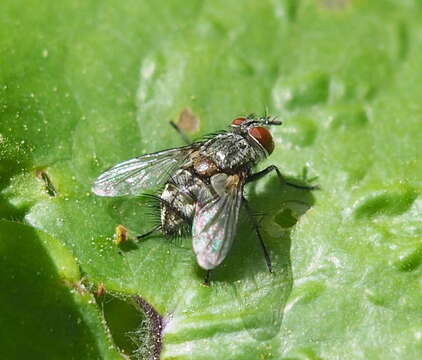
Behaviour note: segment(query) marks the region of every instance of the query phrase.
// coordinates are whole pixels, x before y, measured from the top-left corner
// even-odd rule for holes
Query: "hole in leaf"
[[[102,308],[105,320],[115,343],[122,353],[136,359],[136,354],[138,347],[136,335],[139,331],[139,328],[143,322],[143,314],[137,310],[132,302],[105,293],[101,298],[100,305]]]
[[[145,316],[145,318],[135,334],[137,337],[139,345],[140,345],[135,354],[138,359],[160,359],[160,355],[162,347],[162,339],[163,319],[157,311],[145,300],[139,296],[134,296],[133,299]]]

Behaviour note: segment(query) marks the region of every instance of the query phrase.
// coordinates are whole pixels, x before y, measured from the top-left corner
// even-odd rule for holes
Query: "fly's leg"
[[[181,137],[184,142],[188,145],[192,143],[191,139],[181,130],[177,124],[172,121],[170,121],[170,125],[174,128]]]
[[[158,225],[154,227],[154,228],[147,232],[143,234],[137,235],[136,238],[138,240],[140,240],[146,237],[147,237],[156,231],[160,229],[161,225]]]
[[[245,207],[246,211],[248,215],[251,220],[253,227],[259,240],[260,245],[263,251],[267,267],[270,273],[272,273],[273,272],[271,259],[268,251],[263,240],[259,227],[259,225],[255,218],[247,200],[244,197],[242,202]]]
[[[211,270],[206,270],[206,274],[204,280],[203,285],[208,286],[210,285],[210,280]]]
[[[272,171],[276,171],[278,177],[281,184],[283,185],[285,184],[299,189],[310,190],[314,190],[320,188],[317,186],[313,186],[299,185],[291,183],[286,181],[281,173],[278,168],[274,165],[269,166],[263,170],[251,175],[247,178],[246,182],[252,182],[258,180],[264,176]]]

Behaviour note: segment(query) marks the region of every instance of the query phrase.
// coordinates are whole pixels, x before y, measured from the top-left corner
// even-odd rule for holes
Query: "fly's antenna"
[[[268,123],[268,125],[282,125],[282,121],[276,120],[269,120]]]
[[[267,105],[266,104],[264,111],[264,115],[257,120],[257,122],[263,123],[265,127],[266,126],[277,125],[281,125],[282,123],[281,121],[277,120],[277,116],[271,116],[269,113],[269,109]]]
[[[267,115],[267,110],[266,108],[266,112],[265,116],[260,120],[264,123],[264,125],[268,126],[275,125],[282,125],[282,121],[277,120],[277,117],[272,117],[269,115]]]

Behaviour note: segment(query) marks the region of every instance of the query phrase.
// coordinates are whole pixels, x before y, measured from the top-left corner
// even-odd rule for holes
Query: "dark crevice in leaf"
[[[422,262],[422,245],[418,246],[414,246],[401,252],[398,260],[394,264],[395,268],[402,272],[411,272],[415,270],[419,267]]]
[[[393,216],[402,214],[408,210],[416,199],[418,194],[412,189],[406,189],[399,191],[393,191],[387,190],[377,193],[371,193],[362,199],[354,211],[354,215],[357,219],[378,217],[382,215]]]
[[[43,181],[45,188],[46,191],[49,196],[54,197],[58,195],[58,193],[55,187],[47,173],[43,170],[36,170],[35,175],[36,173],[36,177]]]

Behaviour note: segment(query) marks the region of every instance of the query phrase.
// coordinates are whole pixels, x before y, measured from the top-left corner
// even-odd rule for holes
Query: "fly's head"
[[[259,117],[252,115],[245,117],[239,117],[233,120],[231,124],[231,128],[233,132],[240,134],[247,139],[248,142],[253,146],[257,145],[265,151],[266,155],[270,155],[274,149],[274,143],[273,138],[268,128],[273,125],[281,125],[283,122],[275,120],[269,116]]]

